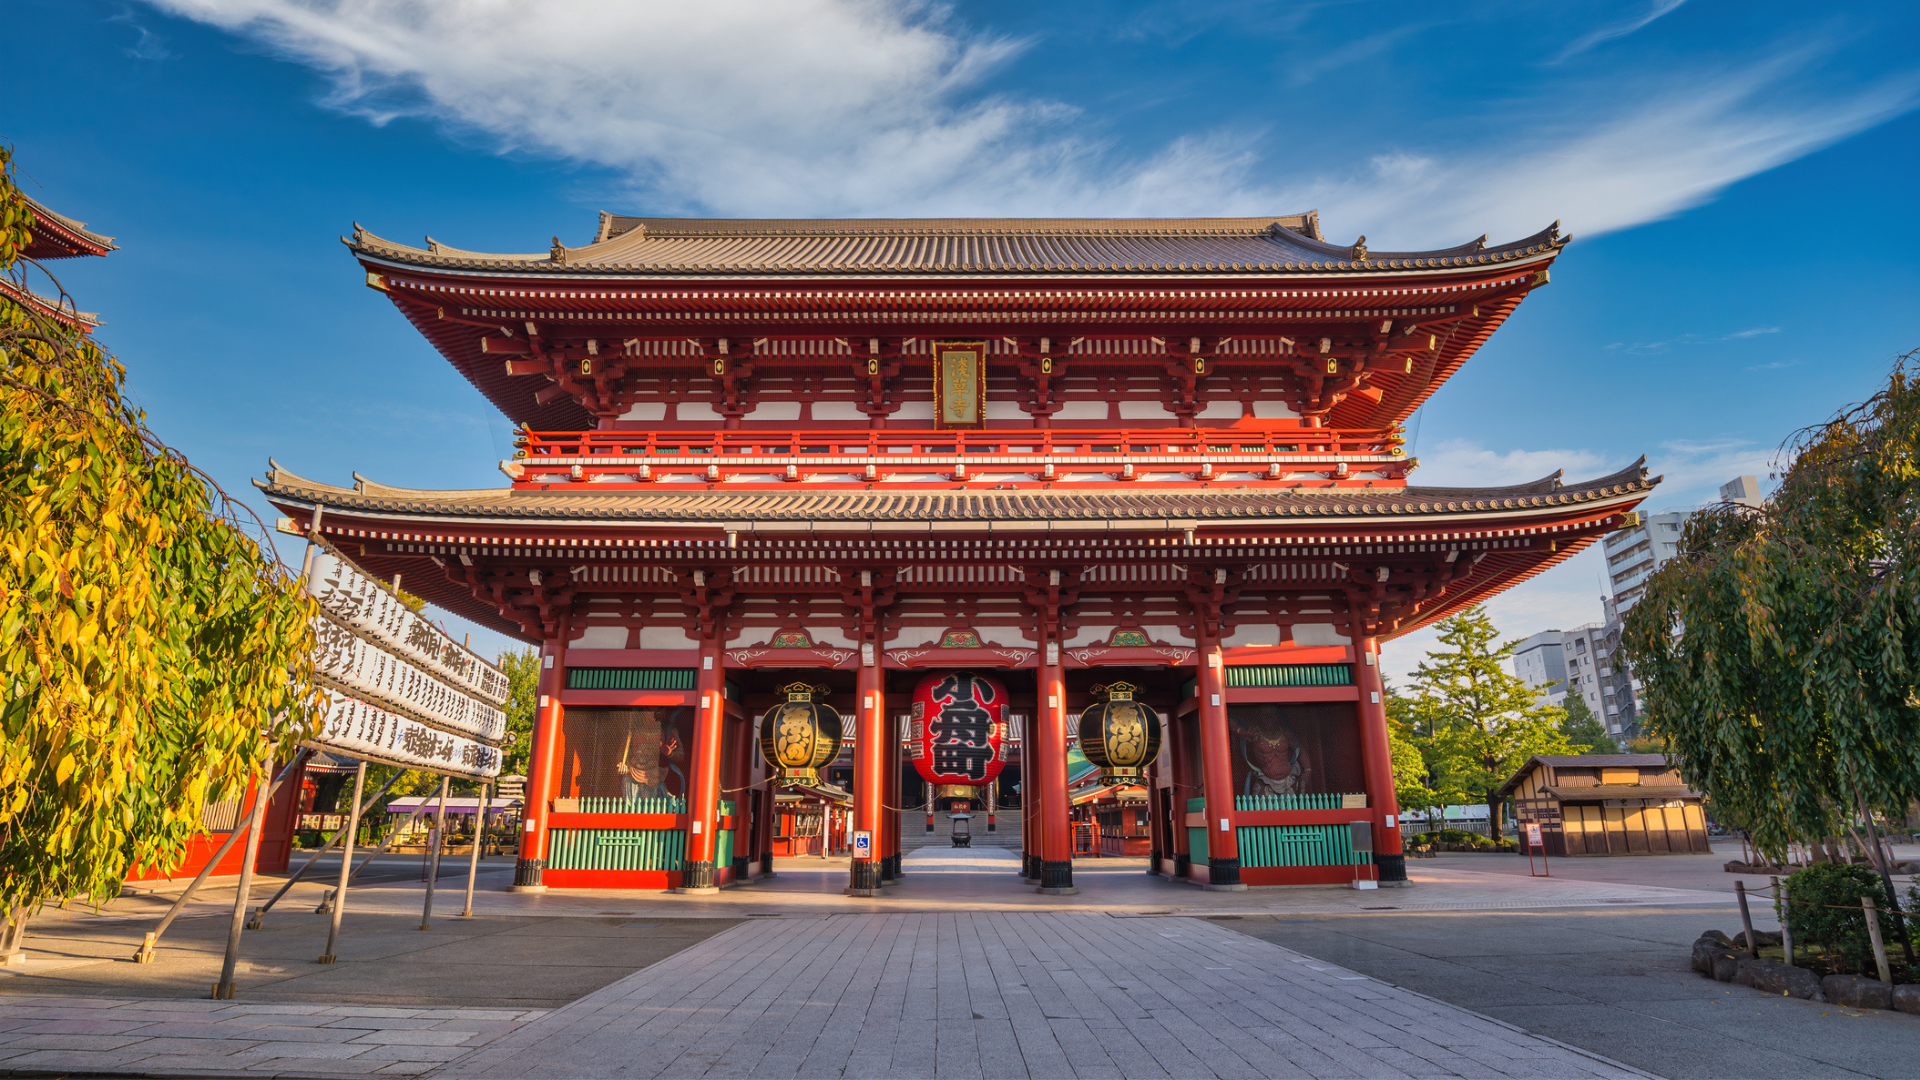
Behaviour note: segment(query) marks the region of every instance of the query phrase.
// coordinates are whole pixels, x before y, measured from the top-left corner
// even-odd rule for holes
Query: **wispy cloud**
[[[105,21],[123,23],[132,27],[138,36],[134,43],[121,50],[127,55],[136,59],[151,61],[161,61],[172,58],[172,54],[161,37],[135,18],[131,10],[124,9]]]
[[[1305,171],[1279,131],[1213,129],[1143,152],[1121,150],[1099,118],[1054,100],[994,90],[989,79],[1030,43],[971,32],[949,21],[946,7],[905,0],[754,0],[725,4],[680,4],[657,0],[535,0],[477,5],[446,0],[148,0],[154,5],[264,43],[330,78],[329,105],[379,123],[410,115],[490,138],[499,148],[599,166],[625,176],[636,201],[657,212],[777,215],[1095,215],[1266,214],[1317,206],[1340,235],[1368,231],[1382,247],[1451,244],[1480,231],[1517,238],[1560,218],[1571,232],[1590,234],[1629,227],[1693,207],[1734,182],[1829,144],[1912,106],[1917,84],[1895,78],[1854,92],[1810,90],[1805,52],[1729,70],[1697,65],[1683,74],[1615,80],[1553,97],[1555,113],[1500,122],[1495,142],[1439,148],[1389,147],[1367,160]],[[1355,47],[1386,48],[1390,33]]]
[[[1571,42],[1556,58],[1556,62],[1562,62],[1602,44],[1634,33],[1682,6],[1687,0],[1653,0],[1640,15],[1595,29]]]
[[[1562,469],[1569,480],[1581,480],[1604,475],[1617,469],[1620,465],[1609,466],[1605,455],[1586,449],[1507,450],[1498,452],[1469,439],[1451,439],[1440,443],[1431,451],[1419,454],[1421,464],[1411,482],[1420,486],[1509,485],[1531,482]]]
[[[1744,340],[1780,333],[1782,329],[1773,325],[1747,329],[1719,335],[1686,334],[1662,341],[1638,343],[1611,343],[1604,348],[1609,351],[1621,351],[1636,355],[1661,352],[1677,346],[1705,345]],[[1764,370],[1792,365],[1787,363],[1776,363],[1747,369],[1752,370]]]
[[[1800,366],[1804,361],[1796,360],[1789,361],[1776,361],[1769,363],[1747,366],[1743,370],[1751,372],[1770,371]]]

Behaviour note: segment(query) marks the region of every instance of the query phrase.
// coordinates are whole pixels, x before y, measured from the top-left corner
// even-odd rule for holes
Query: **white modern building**
[[[1558,630],[1547,630],[1535,634],[1520,642],[1513,655],[1513,667],[1515,675],[1540,692],[1540,703],[1555,706],[1563,704],[1567,690],[1567,673],[1563,649],[1563,633]]]

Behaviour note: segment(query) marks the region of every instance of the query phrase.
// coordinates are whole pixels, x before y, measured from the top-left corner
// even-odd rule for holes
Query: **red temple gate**
[[[870,895],[898,876],[901,716],[914,683],[935,669],[992,672],[1024,726],[1018,770],[1026,850],[1021,873],[1044,891],[1073,889],[1067,726],[1095,685],[1123,678],[1168,722],[1160,756],[1146,775],[1151,869],[1218,888],[1350,880],[1349,822],[1370,820],[1382,882],[1404,881],[1377,645],[1477,602],[1564,559],[1617,525],[1654,485],[1639,465],[1595,481],[1470,488],[1410,487],[1400,426],[1547,277],[1564,241],[1555,228],[1513,244],[1401,253],[1328,243],[1306,217],[1122,221],[695,221],[604,216],[592,244],[528,256],[407,247],[358,231],[349,244],[377,288],[521,430],[503,489],[451,492],[316,483],[275,467],[261,487],[282,510],[382,576],[404,573],[410,592],[541,647],[543,670],[517,887],[605,884],[709,890],[768,869],[776,821],[750,726],[796,676],[829,687],[852,744],[851,828],[873,833],[875,859],[854,861],[849,890]]]

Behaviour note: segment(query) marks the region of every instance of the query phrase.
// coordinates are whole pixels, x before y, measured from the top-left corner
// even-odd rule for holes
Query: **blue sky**
[[[123,360],[157,431],[237,493],[274,457],[301,475],[441,488],[497,485],[508,426],[362,281],[337,238],[358,221],[382,236],[525,252],[587,239],[596,213],[744,215],[1252,215],[1319,209],[1329,235],[1396,249],[1529,234],[1558,218],[1575,237],[1553,278],[1416,419],[1417,483],[1521,482],[1563,467],[1575,478],[1614,470],[1645,452],[1668,480],[1649,508],[1696,506],[1733,475],[1759,473],[1790,433],[1872,392],[1894,356],[1918,345],[1913,180],[1920,157],[1920,10],[1910,4],[1635,1],[965,4],[946,6],[863,0],[673,3],[609,0],[17,0],[9,6],[11,95],[0,122],[30,192],[120,242],[112,258],[52,266]],[[1599,559],[1591,552],[1497,600],[1493,614],[1510,635],[1598,620]],[[1389,673],[1408,670],[1428,641],[1422,634],[1388,648]]]

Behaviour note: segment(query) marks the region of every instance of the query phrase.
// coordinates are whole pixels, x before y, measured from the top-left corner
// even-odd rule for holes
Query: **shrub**
[[[1861,903],[1862,897],[1871,897],[1880,909],[1879,918],[1883,940],[1891,949],[1899,942],[1891,912],[1885,911],[1885,894],[1879,877],[1869,867],[1827,863],[1810,866],[1785,879],[1791,902],[1783,918],[1797,943],[1817,946],[1835,957],[1847,969],[1869,973],[1876,967]],[[1781,906],[1776,898],[1776,913]]]

